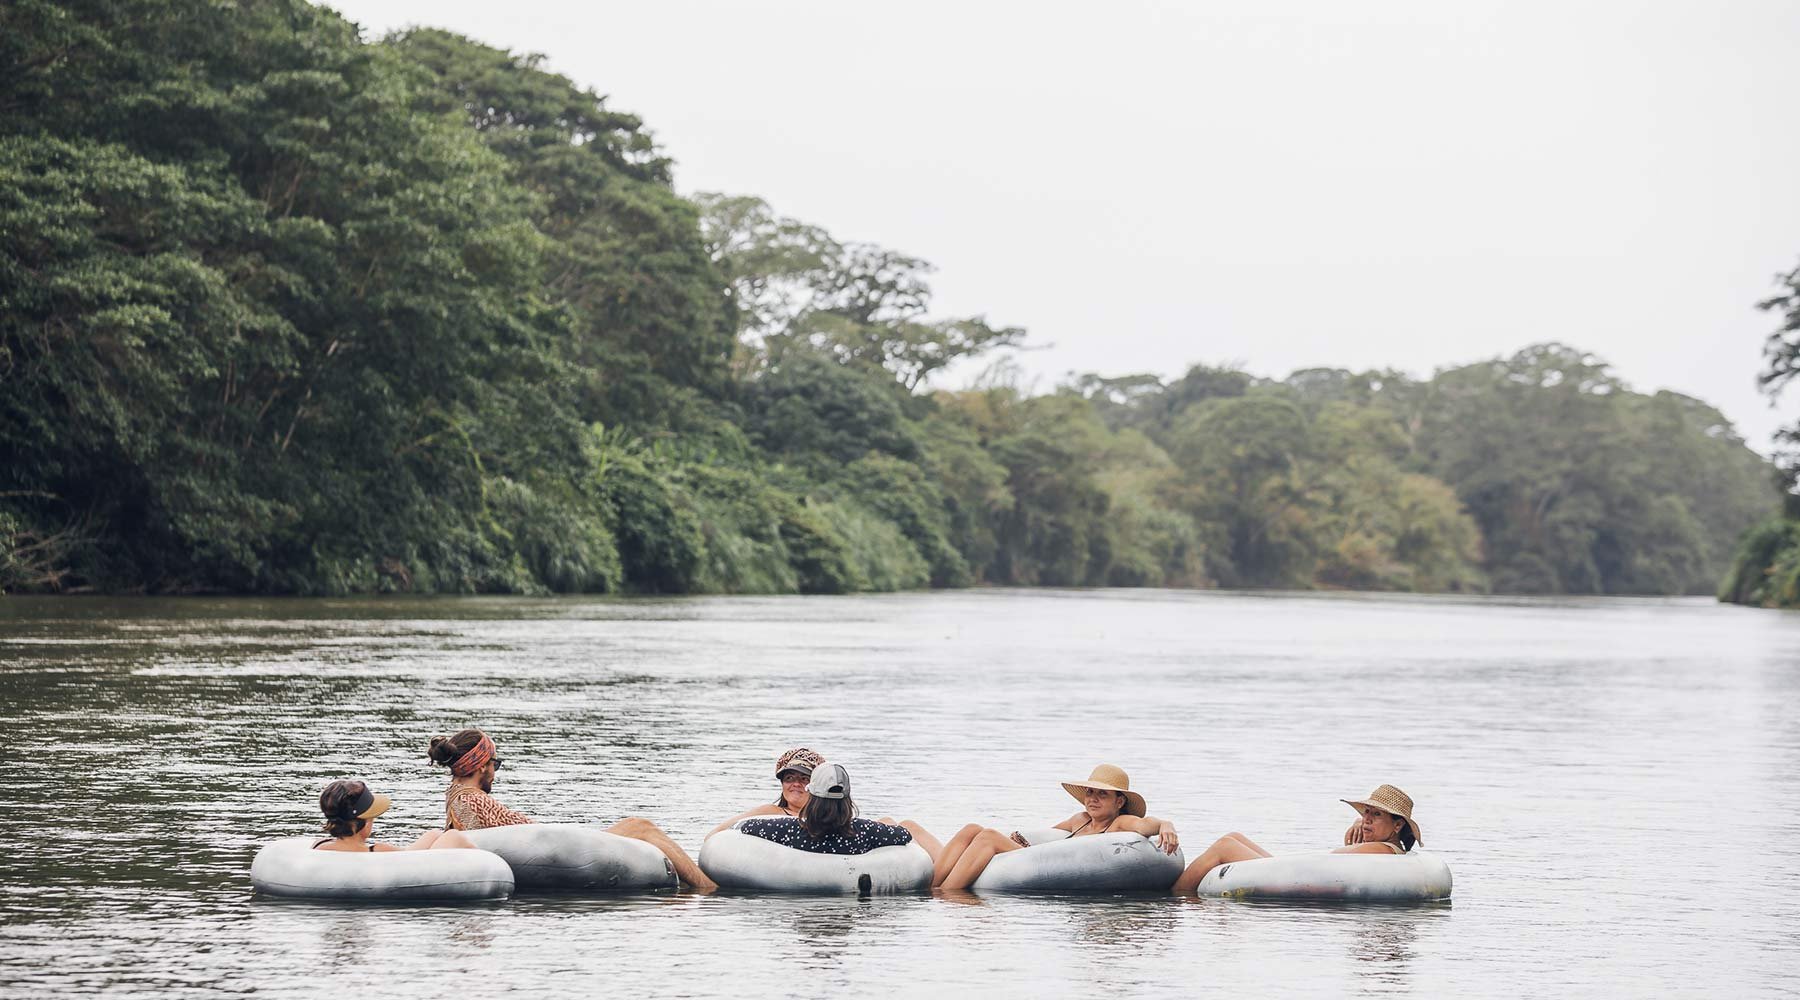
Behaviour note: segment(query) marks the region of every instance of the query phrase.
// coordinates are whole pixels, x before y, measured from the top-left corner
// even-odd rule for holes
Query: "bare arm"
[[[1054,825],[1053,828],[1073,833],[1086,819],[1087,815],[1085,811],[1079,811],[1068,818],[1061,822]]]
[[[723,822],[708,832],[706,836],[709,837],[713,834],[727,829],[744,819],[761,816],[786,815],[784,810],[780,807],[772,804],[764,804],[741,813]]]
[[[1179,849],[1179,838],[1174,826],[1171,822],[1150,816],[1140,817],[1121,815],[1114,821],[1113,829],[1126,830],[1138,833],[1144,836],[1157,838],[1165,853],[1172,854]]]

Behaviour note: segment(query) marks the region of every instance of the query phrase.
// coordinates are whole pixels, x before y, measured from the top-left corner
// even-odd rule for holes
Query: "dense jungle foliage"
[[[782,217],[755,197],[677,196],[669,163],[639,120],[529,58],[430,29],[370,42],[330,10],[281,0],[11,0],[0,20],[0,590],[308,593],[382,592],[830,592],[976,585],[1324,587],[1546,593],[1704,593],[1714,590],[1740,533],[1778,502],[1771,470],[1709,405],[1674,393],[1636,394],[1584,352],[1551,343],[1417,380],[1395,372],[1302,371],[1279,381],[1201,365],[1180,378],[1078,376],[1049,394],[1025,394],[998,367],[970,391],[932,389],[937,372],[1023,341],[1022,329],[933,313],[927,262]]]
[[[1777,458],[1786,488],[1783,510],[1763,520],[1744,533],[1717,596],[1723,601],[1769,607],[1800,608],[1800,426],[1789,426],[1777,434]],[[1771,399],[1777,398],[1800,373],[1800,266],[1780,277],[1781,292],[1758,304],[1761,309],[1780,315],[1782,325],[1769,336],[1764,347],[1765,367],[1759,379]]]

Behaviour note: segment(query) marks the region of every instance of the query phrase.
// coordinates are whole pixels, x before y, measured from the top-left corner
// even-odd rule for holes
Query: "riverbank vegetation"
[[[675,194],[669,162],[640,121],[540,64],[442,31],[416,30],[373,43],[331,11],[302,4],[18,0],[0,40],[0,590],[301,593],[442,592],[819,593],[970,585],[1327,587],[1458,592],[1710,594],[1743,531],[1777,504],[1772,471],[1708,404],[1672,393],[1637,394],[1582,350],[1549,342],[1419,379],[1397,372],[1301,371],[1279,380],[1201,364],[1180,377],[1078,375],[1049,392],[1025,392],[1002,364],[962,391],[938,386],[947,366],[981,367],[1027,334],[983,317],[934,313],[927,262],[782,216],[756,197]]]
[[[1743,534],[1717,596],[1723,601],[1767,607],[1800,608],[1800,426],[1790,426],[1777,433],[1777,459],[1785,488],[1783,509],[1752,527]],[[1800,374],[1800,266],[1780,278],[1781,292],[1758,304],[1762,309],[1780,316],[1781,324],[1765,343],[1765,366],[1759,380],[1772,399],[1778,397]]]

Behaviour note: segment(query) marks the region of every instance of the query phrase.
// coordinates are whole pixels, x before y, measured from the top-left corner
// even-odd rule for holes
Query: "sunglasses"
[[[794,771],[786,771],[778,776],[778,781],[783,784],[792,783],[805,783],[810,781],[810,777],[802,772]]]
[[[497,755],[490,758],[491,762],[495,770],[499,770],[503,765],[502,758]]]

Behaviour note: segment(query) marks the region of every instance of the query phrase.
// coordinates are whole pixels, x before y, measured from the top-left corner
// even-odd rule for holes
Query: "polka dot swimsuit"
[[[817,838],[810,837],[795,818],[760,818],[743,821],[738,827],[740,832],[804,851],[816,853],[847,855],[863,854],[881,847],[903,845],[913,841],[910,832],[898,826],[892,826],[863,819],[852,819],[852,835],[831,834]]]

